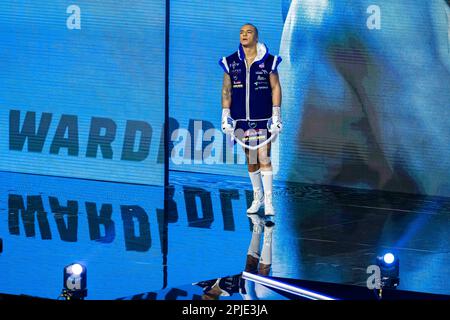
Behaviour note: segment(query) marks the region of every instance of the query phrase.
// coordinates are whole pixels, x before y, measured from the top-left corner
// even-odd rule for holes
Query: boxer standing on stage
[[[258,42],[258,29],[252,24],[244,24],[240,30],[240,43],[238,51],[227,57],[223,57],[219,62],[225,72],[223,79],[222,98],[222,130],[227,134],[233,133],[235,129],[234,125],[235,121],[243,124],[258,123],[264,123],[271,134],[279,133],[282,127],[280,107],[282,97],[281,88],[277,72],[277,68],[281,61],[281,57],[269,54],[267,47],[262,43]],[[247,258],[247,266],[250,261],[254,265],[260,262],[259,270],[261,274],[268,274],[271,264],[271,242],[275,211],[272,204],[272,189],[273,177],[270,156],[270,142],[254,152],[245,148],[249,174],[254,194],[253,202],[247,212],[253,223],[253,234]],[[264,225],[264,246],[260,257],[259,245],[262,229]],[[256,214],[262,205],[264,205],[264,221]]]

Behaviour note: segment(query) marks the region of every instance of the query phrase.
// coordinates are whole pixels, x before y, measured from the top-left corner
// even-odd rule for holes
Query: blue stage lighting
[[[383,257],[384,262],[387,264],[392,264],[395,260],[395,256],[391,253],[386,253]]]
[[[83,266],[77,263],[70,266],[70,272],[75,275],[77,276],[81,275],[81,274],[83,271]]]
[[[383,288],[396,289],[400,282],[399,271],[399,259],[393,253],[389,252],[377,257],[377,265],[380,269],[381,283],[381,287]]]
[[[65,300],[83,300],[87,295],[87,270],[85,266],[79,263],[74,263],[69,265],[64,268],[63,289],[61,295]]]

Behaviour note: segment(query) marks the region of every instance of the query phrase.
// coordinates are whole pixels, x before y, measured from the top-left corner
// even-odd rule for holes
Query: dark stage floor
[[[251,237],[250,224],[245,212],[251,200],[250,183],[248,178],[177,172],[170,173],[172,199],[169,203],[169,210],[164,215],[164,191],[162,187],[131,185],[1,172],[0,177],[0,237],[3,243],[3,251],[0,255],[0,293],[29,295],[56,299],[61,292],[63,281],[63,266],[78,261],[85,263],[88,269],[88,299],[114,299],[133,296],[139,293],[162,292],[171,288],[181,288],[196,282],[240,273],[244,269],[247,250]],[[368,276],[367,267],[374,264],[376,255],[385,251],[393,251],[400,259],[400,290],[450,295],[450,199],[378,192],[355,189],[274,182],[274,205],[277,211],[276,224],[273,239],[273,261],[272,276],[277,277],[354,285],[365,287]],[[262,299],[282,299],[278,294],[268,293]]]

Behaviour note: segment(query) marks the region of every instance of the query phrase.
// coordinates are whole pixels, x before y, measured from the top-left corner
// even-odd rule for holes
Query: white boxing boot
[[[261,192],[254,192],[254,199],[250,207],[247,209],[247,213],[252,214],[257,213],[262,205],[264,205],[264,194]]]
[[[264,203],[264,196],[263,187],[261,179],[261,172],[258,168],[258,170],[254,172],[249,172],[249,176],[252,184],[253,189],[254,197],[253,201],[250,207],[248,208],[247,213],[252,214],[257,213],[260,208]]]
[[[272,169],[268,169],[270,170],[261,170],[262,181],[263,185],[264,195],[264,200],[265,214],[267,220],[267,216],[271,216],[275,215],[275,213],[272,202],[272,192],[273,178],[273,174]]]
[[[272,202],[272,194],[270,193],[266,193],[264,197],[264,202],[265,214],[266,218],[267,216],[271,216],[275,215],[275,211]]]

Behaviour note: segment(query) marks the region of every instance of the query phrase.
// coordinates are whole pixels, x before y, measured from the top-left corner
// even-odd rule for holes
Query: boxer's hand
[[[228,116],[222,119],[222,123],[221,128],[222,126],[222,132],[226,134],[230,134],[234,132],[233,119],[230,117]]]
[[[282,123],[280,118],[276,116],[274,116],[268,120],[268,129],[271,134],[277,134],[281,132],[282,130]]]

